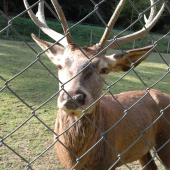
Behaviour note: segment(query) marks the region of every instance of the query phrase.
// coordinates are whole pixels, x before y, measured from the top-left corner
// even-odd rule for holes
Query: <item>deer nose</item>
[[[85,101],[85,94],[77,94],[71,97],[73,98],[70,98],[67,94],[63,94],[62,99],[64,103],[64,106],[69,110],[75,110],[79,107],[84,105]]]

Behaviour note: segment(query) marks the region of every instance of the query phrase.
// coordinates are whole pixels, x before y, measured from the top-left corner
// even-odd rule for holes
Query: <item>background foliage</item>
[[[68,21],[78,21],[91,12],[94,8],[94,6],[90,0],[63,0],[58,0],[58,1],[62,8],[65,14]],[[120,28],[124,28],[130,24],[132,22],[138,17],[138,15],[137,11],[141,12],[145,9],[150,5],[150,1],[148,0],[127,0],[125,5],[115,26],[115,27]],[[103,18],[107,23],[112,14],[119,0],[106,0],[105,2],[101,4],[98,11],[103,17]],[[158,22],[151,31],[154,32],[165,33],[170,30],[169,29],[170,26],[169,13],[168,9],[166,9],[161,17]],[[1,0],[0,3],[0,10],[5,11],[4,8],[4,2],[8,2],[8,11],[11,13],[18,13],[22,12],[25,8],[23,2],[23,0]],[[84,21],[85,23],[99,25],[99,26],[103,25],[96,14],[94,14]],[[131,28],[132,30],[136,30],[140,29],[141,25],[139,22],[138,24],[137,24]],[[53,14],[50,11],[46,12],[46,17],[49,18],[54,18]],[[132,2],[136,7],[137,12],[131,7],[133,6],[129,3]],[[28,0],[31,6],[36,1],[32,0]],[[96,4],[102,0],[94,0]],[[160,4],[163,2],[159,2],[157,6],[159,10]],[[47,1],[50,5],[51,5],[51,1]],[[170,4],[169,0],[166,2]],[[147,14],[149,14],[149,11],[147,11]],[[128,18],[125,16],[129,16]]]

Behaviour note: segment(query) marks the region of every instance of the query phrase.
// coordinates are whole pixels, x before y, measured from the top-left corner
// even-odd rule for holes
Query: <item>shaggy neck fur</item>
[[[59,140],[73,153],[79,157],[81,156],[98,141],[101,137],[100,131],[84,116],[73,125],[72,127],[59,137]],[[61,134],[61,133],[72,125],[78,118],[73,116],[68,116],[65,114],[63,114],[61,110],[60,110],[57,116],[55,131],[57,134]],[[75,156],[68,151],[68,150],[63,147],[60,146],[62,145],[58,142],[57,141],[56,145],[58,156],[62,164],[68,168],[70,168],[76,164],[76,160]],[[102,156],[104,159],[104,145],[102,140],[99,144],[83,157],[80,161],[83,164],[87,166],[91,166],[92,165],[86,165],[91,163],[90,162],[87,158],[91,158],[96,151],[97,149],[99,153],[102,149],[102,153],[100,153],[98,157],[97,155],[94,159],[96,159],[96,163],[102,161]],[[101,130],[102,130],[101,117],[100,108],[100,104],[97,104],[95,108],[91,114],[85,115]],[[81,169],[81,168],[80,164],[76,169]],[[94,162],[93,160],[93,167],[95,167]]]

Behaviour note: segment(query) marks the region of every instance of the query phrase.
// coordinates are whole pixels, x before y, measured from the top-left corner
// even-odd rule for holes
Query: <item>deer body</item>
[[[55,136],[57,155],[63,166],[69,169],[81,170],[85,169],[92,170],[103,170],[110,169],[114,170],[117,167],[127,163],[139,160],[142,166],[146,170],[156,170],[157,168],[150,153],[151,149],[155,148],[158,155],[166,168],[170,168],[170,143],[167,142],[170,138],[170,96],[155,90],[127,92],[112,96],[102,96],[102,92],[107,74],[111,72],[127,71],[134,68],[149,56],[154,47],[153,45],[137,49],[129,50],[119,54],[107,55],[106,51],[143,37],[155,24],[164,10],[165,1],[157,14],[156,9],[156,2],[150,0],[151,5],[150,9],[151,11],[148,20],[145,16],[145,24],[141,30],[123,37],[110,40],[107,39],[125,3],[125,0],[120,0],[110,20],[100,41],[92,47],[81,47],[75,44],[71,36],[67,22],[63,12],[57,0],[51,0],[61,22],[65,36],[49,28],[46,23],[44,13],[44,1],[38,1],[38,13],[35,15],[29,6],[27,0],[23,0],[29,15],[36,25],[45,33],[55,40],[55,43],[48,42],[40,39],[32,34],[32,37],[38,45],[42,48],[49,58],[58,68],[58,77],[60,92],[58,99],[58,106],[59,110],[57,116],[55,127]],[[57,45],[58,42],[61,46]]]
[[[128,115],[134,123],[134,124],[126,117],[112,129],[103,136],[115,150],[120,154],[126,150],[133,143],[140,137],[140,132],[135,126],[135,125],[142,131],[151,125],[160,115],[160,111],[156,104],[152,100],[149,96],[145,96],[137,106],[128,111]],[[144,165],[151,159],[146,159],[150,153],[150,147],[154,147],[158,149],[163,144],[170,138],[170,129],[168,124],[165,119],[161,118],[152,126],[147,130],[143,134],[144,140],[142,137],[128,150],[121,156],[122,160],[126,163],[132,162],[136,160],[140,160]],[[79,121],[75,125],[59,138],[60,141],[74,153],[78,157],[82,155],[91,147],[102,137],[100,132],[85,118]],[[110,128],[117,122],[121,119],[124,114],[122,107],[110,96],[104,96],[97,105],[92,114],[89,114],[89,117],[96,126],[103,132],[107,131]],[[109,169],[118,159],[118,155],[103,139],[88,153],[79,161],[88,169],[91,170],[95,169],[98,170]],[[115,96],[125,108],[129,108],[132,104],[141,98],[146,92],[144,91],[134,91],[115,95]],[[66,149],[57,141],[56,145],[58,156],[62,164],[69,169],[76,164],[76,158]],[[62,114],[62,110],[59,110],[56,121],[55,132],[58,134],[62,133],[64,130],[68,128],[76,121],[77,117],[72,117]],[[167,95],[155,90],[151,90],[151,95],[157,102],[157,104],[163,108],[170,103],[170,96]],[[166,146],[166,149],[160,150],[158,155],[161,156],[161,160],[167,159],[166,164],[169,164],[170,156],[168,152],[170,151],[170,144]],[[153,161],[147,166],[146,170],[151,170],[152,168],[157,169]],[[164,114],[168,121],[170,121],[170,108]],[[123,162],[119,161],[112,169],[119,166],[123,165]],[[78,165],[74,168],[77,170],[83,170],[82,166]],[[145,110],[142,108],[145,107]],[[168,158],[166,157],[168,154]],[[145,139],[147,142],[146,144]],[[149,148],[148,143],[150,146]]]

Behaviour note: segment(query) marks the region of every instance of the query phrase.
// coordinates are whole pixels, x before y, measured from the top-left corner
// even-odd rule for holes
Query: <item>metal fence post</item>
[[[133,50],[135,47],[135,39],[133,42]]]
[[[170,40],[169,38],[167,50],[167,55],[169,51]]]
[[[9,28],[8,26],[7,31],[6,39],[8,39],[9,35]]]
[[[38,37],[40,38],[41,33],[41,29],[39,27],[39,32]]]
[[[92,46],[92,40],[93,32],[91,28],[90,39],[90,46]]]

